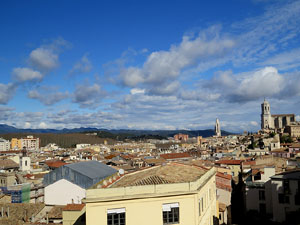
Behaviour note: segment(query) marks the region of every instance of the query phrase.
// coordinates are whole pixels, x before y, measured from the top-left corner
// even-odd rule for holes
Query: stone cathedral
[[[283,132],[284,128],[289,125],[297,121],[295,119],[295,114],[281,114],[271,115],[270,109],[270,105],[268,101],[264,100],[264,101],[261,105],[261,129],[264,130],[270,130],[272,129],[277,131],[278,132]]]

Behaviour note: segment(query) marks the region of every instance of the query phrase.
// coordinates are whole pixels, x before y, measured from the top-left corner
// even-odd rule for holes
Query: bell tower
[[[261,129],[268,129],[273,128],[272,117],[271,118],[270,106],[269,102],[264,99],[264,101],[261,105]]]

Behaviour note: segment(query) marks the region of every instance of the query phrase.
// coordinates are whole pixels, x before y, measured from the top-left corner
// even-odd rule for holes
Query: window
[[[107,225],[125,225],[125,208],[120,208],[116,209],[111,209],[107,210]]]
[[[170,224],[179,223],[179,203],[173,203],[169,204],[163,204],[163,224]]]
[[[282,194],[278,194],[278,197],[279,203],[283,204],[287,203],[288,205],[290,202],[289,196]]]
[[[283,183],[283,189],[285,194],[289,194],[290,192],[289,184],[289,180],[284,180]]]
[[[259,190],[259,200],[265,200],[265,191],[263,190]]]

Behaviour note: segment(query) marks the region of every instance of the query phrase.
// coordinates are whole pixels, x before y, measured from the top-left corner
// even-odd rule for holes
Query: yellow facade
[[[193,182],[168,184],[148,185],[115,188],[99,189],[88,189],[86,195],[86,225],[107,225],[107,214],[108,210],[119,209],[121,208],[125,210],[126,225],[163,225],[163,204],[179,204],[179,221],[179,225],[213,225],[213,217],[217,217],[215,174],[214,167],[197,180]]]
[[[13,138],[11,140],[11,149],[22,149],[22,143],[21,139]]]
[[[79,217],[83,215],[85,211],[85,207],[80,211],[63,211],[63,225],[73,225],[79,218]]]

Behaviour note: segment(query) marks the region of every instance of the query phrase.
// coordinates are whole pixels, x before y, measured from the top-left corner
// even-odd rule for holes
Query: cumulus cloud
[[[36,99],[38,100],[45,105],[49,106],[57,103],[60,101],[69,97],[69,93],[67,92],[61,92],[57,91],[57,88],[46,87],[42,87],[41,86],[40,91],[35,89],[36,90],[31,90],[29,91],[27,96],[32,99]]]
[[[213,57],[216,58],[222,56],[230,49],[234,47],[234,41],[228,38],[219,38],[218,31],[216,28],[212,28],[208,31],[202,32],[196,37],[188,36],[184,36],[181,43],[178,45],[172,45],[168,51],[160,51],[152,52],[147,58],[142,67],[130,67],[121,69],[119,78],[120,78],[125,86],[134,87],[138,85],[144,86],[149,93],[160,95],[170,94],[174,91],[178,89],[178,85],[175,81],[183,70],[200,62]]]
[[[44,75],[38,71],[36,71],[30,68],[14,68],[12,73],[13,77],[14,80],[18,82],[36,81],[41,81],[43,79]]]
[[[106,94],[104,90],[102,90],[101,86],[98,84],[88,85],[90,84],[79,84],[81,85],[77,85],[73,94],[73,101],[74,103],[78,103],[82,108],[95,108],[99,105],[103,98]]]
[[[85,73],[86,73],[90,72],[93,66],[92,65],[92,64],[88,58],[87,55],[84,55],[73,67],[70,72],[70,74]]]
[[[7,84],[4,84],[0,83],[0,104],[7,104],[11,99],[14,95],[17,88],[16,84],[11,83]]]
[[[30,53],[29,58],[29,63],[35,68],[43,72],[47,72],[51,71],[59,66],[59,54],[62,50],[63,48],[67,48],[71,45],[68,42],[61,38],[59,38],[49,43],[51,44],[43,45],[35,49]]]
[[[38,128],[42,129],[46,129],[47,128],[47,124],[45,122],[41,122],[40,124],[39,122]]]
[[[261,99],[265,97],[271,97],[281,93],[284,87],[284,80],[283,76],[279,74],[276,68],[272,67],[265,67],[265,68],[238,76],[234,75],[229,72],[220,73],[207,82],[207,87],[211,88],[222,96],[223,98],[233,102],[243,102]]]
[[[24,127],[24,129],[27,129],[31,128],[32,124],[31,126],[31,123],[27,122],[25,122]]]
[[[42,71],[49,71],[54,69],[58,67],[59,63],[58,58],[58,54],[54,53],[53,50],[44,48],[45,47],[41,47],[34,50],[30,53],[29,60],[32,66]]]

